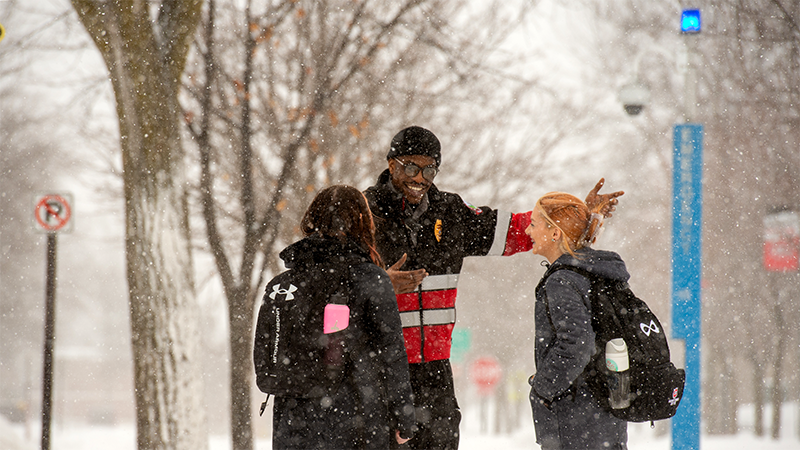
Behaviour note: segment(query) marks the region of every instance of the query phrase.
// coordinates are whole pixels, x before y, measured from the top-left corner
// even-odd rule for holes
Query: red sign
[[[781,272],[797,271],[800,264],[800,224],[797,213],[792,211],[782,211],[764,217],[764,266],[766,270]]]
[[[478,389],[478,393],[482,395],[488,395],[492,393],[495,387],[502,377],[502,369],[500,363],[492,356],[487,355],[478,358],[471,363],[469,371],[470,378]]]
[[[35,214],[35,220],[38,227],[45,231],[49,232],[64,231],[69,223],[71,216],[71,209],[68,199],[69,195],[61,195],[52,194],[40,196],[36,199]]]

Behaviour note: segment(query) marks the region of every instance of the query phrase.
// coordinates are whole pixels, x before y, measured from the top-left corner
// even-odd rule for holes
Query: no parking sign
[[[35,226],[37,230],[51,233],[56,232],[67,232],[71,231],[73,221],[71,220],[72,214],[72,196],[69,194],[46,194],[36,196],[35,201]]]
[[[52,394],[54,363],[53,353],[55,345],[55,313],[57,234],[61,232],[71,231],[72,223],[72,196],[68,194],[46,194],[34,196],[34,225],[37,231],[47,232],[47,271],[45,293],[45,315],[42,390],[42,450],[50,450],[50,432],[52,405]]]
[[[470,366],[470,378],[476,386],[480,395],[485,396],[491,394],[502,376],[502,368],[498,360],[494,357],[490,355],[485,355],[474,360]]]

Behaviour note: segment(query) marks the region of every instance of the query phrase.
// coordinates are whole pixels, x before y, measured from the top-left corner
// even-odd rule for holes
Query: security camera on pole
[[[622,86],[619,93],[618,99],[622,103],[626,113],[632,116],[637,116],[649,102],[650,98],[650,92],[648,87],[637,79]]]

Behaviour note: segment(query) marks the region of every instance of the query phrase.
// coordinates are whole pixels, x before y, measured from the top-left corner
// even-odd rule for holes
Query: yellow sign
[[[1,23],[0,25],[0,41],[2,41],[5,36],[5,30]]]

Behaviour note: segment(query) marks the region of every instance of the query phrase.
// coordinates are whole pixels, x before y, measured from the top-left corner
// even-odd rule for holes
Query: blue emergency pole
[[[700,449],[701,421],[701,345],[702,317],[701,313],[702,239],[702,206],[703,126],[697,123],[693,123],[696,105],[693,51],[702,28],[700,9],[683,9],[681,17],[681,32],[685,38],[687,56],[684,94],[685,124],[675,125],[673,132],[673,199],[672,280],[672,330],[674,338],[682,339],[685,345],[685,358],[686,384],[679,408],[672,420],[672,450],[696,450]]]
[[[682,399],[676,415],[672,418],[672,450],[698,450],[700,445],[701,399],[701,283],[702,211],[703,127],[699,124],[681,124],[674,127],[673,136],[673,204],[672,275],[672,333],[674,338],[683,339],[685,344],[685,360],[686,382]]]

